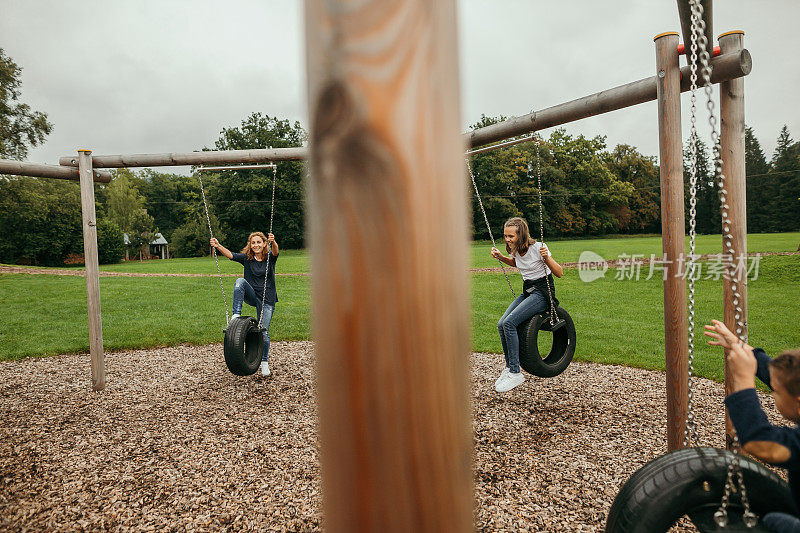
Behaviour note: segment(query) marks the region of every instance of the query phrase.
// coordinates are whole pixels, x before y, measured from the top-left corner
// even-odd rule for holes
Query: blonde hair
[[[520,217],[512,217],[505,222],[504,229],[508,227],[515,227],[519,238],[516,250],[512,250],[510,246],[506,242],[506,249],[509,254],[516,252],[518,255],[522,256],[526,254],[530,245],[536,243],[536,239],[532,238],[526,221]]]
[[[240,252],[245,254],[249,260],[254,260],[254,254],[251,248],[251,240],[254,236],[258,236],[262,239],[266,247],[267,239],[264,233],[260,231],[256,231],[249,234],[246,246]]]

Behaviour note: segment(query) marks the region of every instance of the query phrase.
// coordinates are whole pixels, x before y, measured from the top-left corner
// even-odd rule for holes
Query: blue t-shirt
[[[792,427],[771,425],[761,406],[755,389],[746,389],[730,394],[725,400],[729,415],[742,445],[752,441],[766,441],[778,443],[788,448],[791,454],[787,461],[774,464],[787,470],[789,483],[796,506],[800,510],[800,429],[796,425]],[[756,376],[765,384],[771,388],[769,368],[770,357],[761,348],[754,348],[754,355],[757,361],[757,371]]]
[[[240,263],[244,266],[244,278],[253,288],[259,300],[261,300],[264,290],[265,276],[266,278],[266,293],[264,297],[265,302],[274,305],[278,300],[275,283],[275,266],[278,256],[274,255],[270,252],[266,255],[262,261],[252,260],[248,259],[244,253],[233,252],[231,260]],[[267,266],[269,262],[269,273],[266,272]]]

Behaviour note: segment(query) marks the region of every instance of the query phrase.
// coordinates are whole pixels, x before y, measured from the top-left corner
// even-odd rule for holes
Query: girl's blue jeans
[[[264,302],[263,309],[261,304],[262,296],[258,295],[249,283],[243,278],[238,278],[235,283],[233,294],[233,314],[241,314],[244,302],[256,308],[257,314],[257,319],[261,319],[261,314],[264,314],[262,325],[265,329],[263,334],[264,340],[264,350],[262,356],[262,361],[268,361],[270,344],[269,331],[270,323],[275,309],[275,305]]]
[[[762,519],[762,524],[770,531],[774,533],[796,533],[800,532],[800,519],[793,515],[777,512],[773,512],[765,515]]]
[[[512,373],[520,373],[519,358],[519,339],[517,331],[518,326],[536,314],[543,312],[547,309],[547,297],[535,289],[531,294],[527,295],[523,293],[512,302],[500,319],[497,325],[500,336],[505,357],[506,365]]]

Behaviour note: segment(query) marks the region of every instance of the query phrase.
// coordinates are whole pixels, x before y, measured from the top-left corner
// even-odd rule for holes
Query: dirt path
[[[36,274],[70,276],[85,276],[85,269],[64,269],[0,265],[0,274]],[[218,277],[214,274],[180,273],[144,273],[100,271],[100,277]],[[800,252],[751,252],[747,256],[793,256],[800,255]],[[501,267],[486,267],[484,268],[471,268],[468,272],[501,272]],[[608,265],[610,269],[621,265],[630,266],[630,260],[609,260]],[[308,277],[311,273],[275,273],[279,277]],[[720,258],[719,254],[700,255],[698,260],[706,260]],[[575,262],[560,263],[565,268],[578,268],[579,263]],[[638,259],[635,264],[648,264],[648,259]],[[239,274],[224,274],[223,277],[239,277]]]

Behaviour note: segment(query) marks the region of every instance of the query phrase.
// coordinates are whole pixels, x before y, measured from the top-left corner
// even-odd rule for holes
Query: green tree
[[[561,129],[552,133],[547,141],[525,143],[477,155],[472,158],[473,173],[494,233],[499,234],[504,220],[511,216],[522,216],[527,219],[534,234],[538,234],[539,206],[539,193],[536,166],[537,150],[542,184],[542,214],[545,237],[611,233],[621,230],[620,212],[628,207],[635,194],[635,185],[622,179],[610,169],[603,136],[588,140],[582,136],[572,137]],[[473,227],[476,238],[486,238],[487,233],[478,202],[473,201]],[[483,116],[473,128],[490,125],[503,119]]]
[[[117,224],[108,218],[99,218],[97,226],[98,260],[100,264],[111,264],[119,262],[124,257],[125,251],[125,247],[123,233]]]
[[[82,253],[83,247],[79,188],[77,183],[28,177],[10,177],[0,179],[0,227],[3,231],[0,241],[0,262],[59,266],[70,253]]]
[[[748,232],[754,233],[767,231],[768,221],[770,214],[770,206],[774,200],[771,196],[769,190],[775,189],[773,183],[775,177],[768,174],[770,167],[760,144],[751,127],[745,127],[745,152],[747,223]]]
[[[222,171],[216,179],[209,177],[206,192],[209,202],[216,206],[216,212],[228,240],[225,246],[232,248],[243,247],[251,231],[268,231],[273,181],[273,171],[269,169]],[[280,244],[286,247],[302,247],[304,236],[304,214],[303,210],[305,165],[300,162],[277,162],[277,174],[273,233]],[[294,123],[254,112],[236,128],[224,128],[214,147],[218,150],[294,147],[301,146],[308,136],[298,122]]]
[[[144,207],[153,218],[156,225],[164,237],[171,242],[173,233],[175,229],[185,224],[195,213],[198,206],[202,204],[199,183],[197,177],[155,172],[150,169],[145,169],[138,174],[137,188],[144,198]]]
[[[620,224],[613,214],[626,204],[635,191],[633,185],[618,179],[604,163],[605,138],[600,135],[590,140],[582,136],[573,137],[560,128],[551,134],[548,143],[552,148],[553,166],[559,171],[554,173],[552,188],[553,201],[558,205],[551,213],[555,229],[562,235],[595,235],[617,232]]]
[[[109,218],[115,222],[123,232],[128,235],[129,245],[132,249],[142,252],[144,246],[152,242],[158,230],[153,219],[144,208],[144,198],[138,191],[134,184],[135,176],[127,169],[121,169],[115,172],[115,177],[106,189],[106,204],[105,208]]]
[[[614,214],[618,220],[619,231],[623,233],[657,233],[661,231],[660,220],[660,172],[655,157],[642,155],[633,146],[621,144],[605,156],[605,162],[611,172],[615,175],[618,180],[631,184],[634,189],[626,204],[621,204],[614,210]]]
[[[52,131],[52,124],[48,122],[46,113],[31,110],[27,104],[19,102],[21,81],[20,77],[22,69],[0,48],[0,157],[9,159],[24,160],[27,156],[29,147],[33,147],[42,143],[47,135]]]
[[[786,125],[784,125],[780,132],[771,164],[771,171],[778,186],[774,194],[774,200],[769,227],[770,231],[795,231],[800,229],[800,220],[797,216],[797,212],[800,207],[800,144],[792,140]]]
[[[696,232],[703,234],[716,234],[721,232],[721,214],[718,190],[714,177],[709,149],[702,139],[696,137]],[[688,139],[684,148],[684,179],[685,217],[687,231],[689,227],[690,210],[689,201],[690,158],[691,139]]]
[[[185,223],[173,232],[172,241],[172,246],[176,257],[197,257],[209,255],[210,252],[208,223],[205,218],[205,214],[200,207],[188,219]],[[226,241],[226,234],[221,230],[219,221],[210,208],[209,217],[214,236],[221,242]],[[234,248],[235,252],[239,248]]]
[[[516,202],[521,184],[520,181],[525,179],[527,164],[526,158],[517,145],[507,149],[501,149],[474,156],[470,161],[471,170],[486,213],[494,238],[502,240],[502,224],[510,217],[523,215]],[[489,231],[480,208],[480,204],[470,181],[470,187],[472,202],[472,217],[473,239],[489,239]],[[482,115],[480,120],[470,128],[475,129],[487,126],[505,120],[506,116],[490,117]]]

